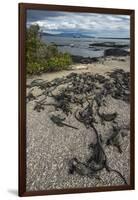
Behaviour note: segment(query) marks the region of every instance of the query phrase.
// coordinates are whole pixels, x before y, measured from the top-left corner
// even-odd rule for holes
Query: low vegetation
[[[32,25],[28,28],[27,28],[26,47],[26,58],[27,70],[27,74],[31,74],[30,75],[34,74],[38,74],[44,72],[49,72],[63,70],[68,69],[69,66],[72,62],[71,56],[67,53],[63,53],[59,52],[56,45],[54,44],[48,45],[43,42],[41,38],[41,34],[40,27],[37,25]]]

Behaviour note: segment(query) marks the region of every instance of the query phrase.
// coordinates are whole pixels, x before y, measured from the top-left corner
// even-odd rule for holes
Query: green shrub
[[[27,63],[27,74],[39,74],[43,69],[40,63],[35,62],[29,63],[31,62]]]
[[[68,69],[69,66],[72,62],[71,56],[67,53],[63,53],[59,52],[56,45],[55,44],[47,45],[43,42],[42,42],[41,38],[40,29],[38,25],[31,25],[27,30],[26,44],[26,48],[27,74],[36,74],[44,72],[48,72],[63,70]]]
[[[48,71],[57,71],[64,70],[68,69],[69,66],[72,62],[70,56],[67,54],[63,54],[58,56],[52,57],[49,59],[48,59],[47,63]]]

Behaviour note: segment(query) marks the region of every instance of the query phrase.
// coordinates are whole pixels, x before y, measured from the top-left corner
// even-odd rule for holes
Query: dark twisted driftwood
[[[80,74],[72,73],[65,77],[61,78],[57,78],[50,82],[44,81],[42,79],[38,79],[31,82],[31,84],[27,86],[30,89],[27,98],[27,104],[31,101],[35,101],[34,110],[40,112],[44,110],[46,106],[53,106],[56,110],[60,110],[67,116],[73,113],[77,121],[84,124],[86,128],[93,129],[96,135],[96,143],[91,143],[88,148],[92,150],[91,156],[84,162],[79,161],[77,158],[72,158],[69,162],[69,173],[72,174],[75,172],[81,175],[90,177],[94,177],[101,180],[97,173],[105,168],[109,172],[114,172],[118,174],[127,185],[127,183],[123,175],[118,171],[110,167],[108,162],[109,162],[104,149],[107,145],[112,145],[117,148],[119,153],[122,153],[121,145],[120,140],[120,128],[116,122],[117,112],[111,113],[101,113],[100,108],[107,105],[105,99],[109,95],[113,98],[122,100],[129,104],[130,88],[130,77],[129,73],[124,71],[120,69],[109,73],[108,72],[106,77],[98,74],[94,75],[89,73],[84,73]],[[102,124],[104,124],[107,122],[111,122],[113,128],[112,133],[109,137],[103,146],[102,136],[98,132],[95,125],[99,123],[94,115],[98,116]],[[78,129],[78,128],[64,122],[65,119],[60,116],[52,115],[50,119],[58,126],[66,126],[70,128]],[[41,90],[41,94],[35,96],[33,93],[34,88],[37,88]],[[67,85],[55,95],[54,92],[61,84],[62,86]],[[75,112],[72,109],[73,104],[77,108]],[[49,97],[53,99],[53,103],[48,101]]]

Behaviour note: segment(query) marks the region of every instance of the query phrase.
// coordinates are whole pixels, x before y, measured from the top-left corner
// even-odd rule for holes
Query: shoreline
[[[91,57],[86,57],[75,55],[71,55],[73,62],[78,64],[79,63],[84,64],[88,64],[97,62],[101,60],[104,60],[109,57],[116,57],[114,58],[120,57],[124,57],[129,56],[129,51],[121,48],[122,47],[116,48],[113,47],[115,46],[110,46],[112,47],[105,50],[104,51],[103,56]],[[95,46],[91,46],[88,48],[95,48]],[[97,49],[94,49],[94,51],[97,51]]]
[[[100,57],[98,60],[98,61],[90,63],[73,63],[70,67],[70,69],[66,70],[51,72],[45,72],[38,75],[32,75],[27,77],[27,83],[28,83],[35,79],[40,78],[45,79],[49,81],[53,80],[55,78],[59,78],[67,75],[71,73],[72,72],[79,73],[86,72],[90,72],[96,74],[94,73],[104,74],[109,71],[111,71],[115,69],[121,69],[119,68],[126,70],[124,71],[129,71],[130,69],[130,56],[125,56],[119,57],[111,56],[106,58]]]

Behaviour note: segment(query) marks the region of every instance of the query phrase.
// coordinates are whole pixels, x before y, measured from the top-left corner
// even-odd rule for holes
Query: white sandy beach
[[[75,130],[67,127],[59,127],[52,123],[49,117],[51,114],[56,112],[53,106],[47,106],[44,111],[38,112],[34,111],[34,102],[30,101],[27,105],[27,153],[27,179],[26,186],[27,191],[36,190],[58,189],[69,188],[74,188],[117,185],[125,184],[115,172],[107,173],[105,169],[98,173],[102,180],[100,181],[95,178],[84,177],[77,174],[71,175],[68,174],[68,163],[69,159],[76,157],[83,161],[89,156],[90,152],[87,146],[96,138],[92,129],[86,129],[84,125],[80,123],[71,115],[68,116],[67,121],[70,124],[79,128],[79,130]],[[39,78],[50,81],[56,78],[60,78],[69,74],[72,72],[78,73],[89,72],[93,74],[97,74],[106,75],[106,73],[114,70],[115,69],[122,69],[128,73],[130,70],[130,56],[125,57],[112,57],[108,58],[104,61],[102,60],[96,63],[88,64],[81,64],[85,69],[76,69],[80,64],[73,66],[73,70],[63,71],[51,73],[45,73],[39,76],[34,76],[27,78],[27,85],[33,80]],[[109,146],[105,148],[109,163],[112,168],[120,171],[129,183],[130,169],[130,131],[125,129],[127,136],[123,138],[122,145],[122,154],[118,153],[117,149],[113,146]],[[129,126],[130,122],[130,105],[123,101],[110,98],[106,98],[107,104],[106,111],[112,112],[117,111],[118,115],[117,120],[120,126]],[[108,122],[106,126],[98,124],[96,128],[102,134],[110,134],[111,123]]]

